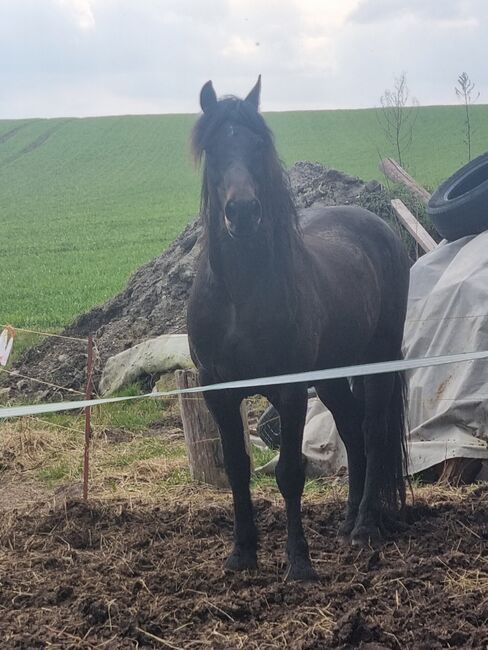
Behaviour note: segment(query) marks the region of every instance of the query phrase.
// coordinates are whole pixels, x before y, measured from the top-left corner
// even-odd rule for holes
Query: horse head
[[[270,146],[274,152],[271,134],[259,112],[259,105],[261,81],[260,76],[257,82],[244,100],[231,96],[218,100],[211,81],[207,82],[202,88],[200,94],[200,103],[203,113],[195,127],[193,135],[193,146],[196,157],[205,156],[203,196],[210,213],[210,218],[217,219],[219,225],[232,239],[251,238],[258,233],[263,219],[263,193],[265,185],[263,181],[267,174]]]

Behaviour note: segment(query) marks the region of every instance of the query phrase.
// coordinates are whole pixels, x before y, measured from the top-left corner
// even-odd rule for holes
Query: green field
[[[9,322],[20,327],[60,328],[81,312],[107,299],[121,289],[136,268],[165,249],[197,211],[199,196],[199,176],[189,155],[188,138],[195,115],[165,115],[161,116],[133,116],[75,119],[0,121],[0,324]],[[317,161],[368,180],[381,177],[378,168],[379,157],[393,154],[379,127],[375,110],[354,110],[274,113],[266,117],[275,134],[279,152],[287,166],[298,160]],[[409,170],[422,184],[432,188],[466,161],[466,148],[463,142],[463,110],[461,106],[420,108],[416,124],[414,142],[406,157]],[[472,107],[472,120],[475,128],[473,156],[488,149],[488,105]]]

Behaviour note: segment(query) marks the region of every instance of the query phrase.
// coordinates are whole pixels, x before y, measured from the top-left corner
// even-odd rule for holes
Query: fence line
[[[41,336],[58,338],[78,341],[86,343],[88,342],[88,338],[75,337],[71,336],[52,333],[45,332],[29,329],[17,327],[10,324],[0,325],[0,329],[10,328],[15,331],[30,333],[36,334]]]
[[[89,407],[101,404],[152,398],[156,398],[184,394],[191,394],[225,389],[254,388],[273,385],[307,383],[332,379],[362,376],[409,370],[424,367],[443,365],[451,363],[488,359],[488,350],[465,353],[424,358],[422,359],[409,359],[351,366],[252,379],[218,383],[209,385],[168,391],[160,391],[141,395],[49,403],[0,408],[0,419],[70,410]]]
[[[0,371],[8,374],[14,377],[17,377],[52,387],[65,391],[71,392],[76,394],[85,395],[82,391],[66,387],[61,386],[54,383],[39,379],[27,376],[19,373],[15,371],[8,370],[4,368],[0,368]]]
[[[74,432],[80,434],[84,434],[84,430],[74,428],[69,426],[61,425],[58,423],[53,422],[32,416],[27,416],[29,420],[43,424],[47,426],[53,426],[65,430]]]
[[[140,395],[98,399],[87,399],[75,401],[0,408],[0,419],[28,416],[33,416],[37,414],[57,412],[85,408],[85,442],[83,464],[83,498],[87,500],[89,481],[89,452],[92,433],[90,418],[91,407],[96,405],[151,398],[176,398],[180,395],[196,394],[208,391],[257,387],[280,384],[307,383],[337,378],[346,378],[408,370],[418,368],[485,359],[488,359],[488,350],[482,351],[417,359],[400,360],[370,364],[366,364],[308,372],[298,373],[240,381],[226,382],[205,386],[156,392]],[[92,341],[91,336],[88,340],[88,352],[86,397],[90,397],[91,392],[92,356]],[[52,383],[27,377],[4,369],[0,369],[12,375],[83,395],[80,391],[62,387]],[[46,425],[50,424],[82,434],[80,430],[44,421]]]

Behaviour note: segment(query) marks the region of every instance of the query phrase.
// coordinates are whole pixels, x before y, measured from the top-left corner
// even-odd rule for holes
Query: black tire
[[[459,169],[450,177],[439,186],[430,199],[427,208],[428,214],[441,237],[451,241],[470,235],[474,235],[488,229],[488,151]]]
[[[270,449],[279,449],[281,440],[281,424],[279,415],[276,409],[271,404],[261,416],[257,425],[257,434]]]
[[[257,434],[270,449],[279,449],[281,442],[281,421],[277,410],[270,404],[259,419],[257,425]],[[309,398],[318,396],[314,387],[308,389],[308,396]]]

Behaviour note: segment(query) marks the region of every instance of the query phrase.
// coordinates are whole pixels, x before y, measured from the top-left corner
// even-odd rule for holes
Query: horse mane
[[[192,131],[191,142],[192,153],[197,164],[203,160],[203,170],[201,200],[201,216],[207,223],[211,207],[210,203],[205,152],[212,142],[218,130],[226,123],[231,123],[244,126],[260,138],[263,144],[264,168],[264,177],[259,179],[260,197],[264,212],[268,214],[272,223],[277,226],[276,233],[287,234],[295,240],[299,235],[298,217],[287,174],[279,158],[275,147],[273,135],[262,116],[248,101],[242,100],[234,96],[228,96],[219,100],[211,110],[201,114]]]

